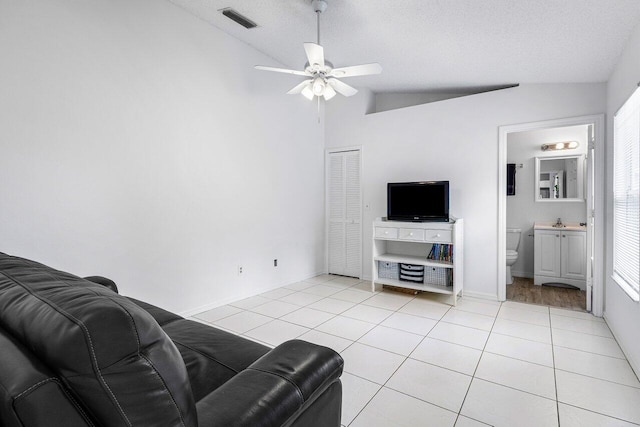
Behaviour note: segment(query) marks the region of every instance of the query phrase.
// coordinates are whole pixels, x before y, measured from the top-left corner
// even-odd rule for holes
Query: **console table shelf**
[[[400,263],[407,263],[416,265],[420,265],[432,267],[453,268],[453,262],[437,260],[427,259],[425,257],[406,255],[402,255],[386,253],[385,254],[374,256],[374,261],[378,261]],[[400,283],[406,283],[405,281]]]
[[[378,278],[376,281],[377,284],[387,285],[404,288],[437,293],[452,295],[453,293],[451,287],[441,286],[426,284],[414,284],[409,282],[392,279]]]
[[[383,285],[387,285],[416,290],[451,295],[453,305],[457,304],[457,298],[463,294],[463,219],[452,219],[448,222],[413,222],[389,221],[384,218],[377,218],[373,224],[373,270],[372,291],[380,290]],[[451,286],[428,283],[417,283],[405,281],[395,278],[380,277],[378,262],[419,265],[429,269],[445,269],[446,277],[451,277]],[[450,245],[451,251],[447,253],[452,260],[427,259],[428,254],[434,249],[432,245]]]

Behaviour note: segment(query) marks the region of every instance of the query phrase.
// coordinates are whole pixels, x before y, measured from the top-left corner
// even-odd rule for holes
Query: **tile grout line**
[[[556,407],[557,415],[556,413],[558,425],[559,427],[561,423],[560,416],[558,393],[557,376],[556,371],[555,354],[555,350],[553,344],[553,331],[551,314],[551,310],[549,310],[549,326],[551,342],[552,350],[553,376],[554,374],[554,387]]]
[[[585,377],[600,381],[618,385],[635,389],[640,389],[640,384],[636,386],[631,386],[633,385],[626,384],[612,380],[599,377],[596,377],[577,372],[567,370],[567,369],[554,368],[555,370]],[[617,360],[621,360],[623,359],[619,359]]]
[[[471,380],[463,398],[454,425],[458,420],[461,415],[461,412],[463,408],[472,384],[476,376],[477,371],[480,363],[484,354],[487,344],[499,315],[503,305],[501,303],[497,313],[492,324],[492,326],[486,339],[479,358],[473,373],[471,376]]]
[[[353,418],[349,424],[349,427],[353,423],[369,404],[380,392],[384,387],[384,383],[376,392],[362,407]],[[409,357],[405,357],[405,359],[385,382],[386,383],[395,373],[404,362]],[[344,352],[354,344],[358,341],[356,340],[346,348],[342,351]],[[407,305],[405,304],[394,312],[394,314],[398,312],[403,306]],[[368,379],[363,378],[359,376],[358,377],[366,380],[370,382],[376,383]],[[407,304],[411,301],[415,300],[415,297],[410,300]],[[352,376],[354,374],[349,372]],[[392,313],[389,317],[393,315]],[[366,345],[361,343],[360,343],[362,345]],[[359,339],[363,337],[357,338]]]
[[[404,360],[400,364],[389,377],[381,386],[375,394],[367,401],[353,418],[349,424],[349,427],[353,423],[375,397],[385,388],[387,383],[404,364],[409,358],[408,356],[403,356]],[[429,332],[423,338],[416,346],[412,352],[420,345],[431,331],[439,323],[439,319],[434,326],[430,328]],[[401,309],[412,301],[416,299],[415,295],[414,297],[410,299],[407,303],[398,308],[394,313],[399,313]],[[418,397],[408,395],[391,388],[388,389],[404,394],[412,398],[417,399],[422,401],[424,400],[417,398]],[[343,350],[343,352],[347,350],[350,347],[358,341],[354,341],[351,345]],[[434,403],[423,401],[433,406],[441,407],[440,406],[433,404]],[[357,376],[370,382],[376,383],[368,379]],[[448,411],[453,412],[445,408],[441,408]],[[367,346],[366,344],[360,343],[359,344]],[[452,308],[450,306],[447,312]],[[390,318],[393,314],[389,316]],[[348,374],[355,375],[350,373]],[[357,338],[359,339],[363,337]],[[457,417],[456,420],[457,422]]]
[[[611,415],[606,414],[589,409],[577,406],[573,404],[563,402],[562,401],[563,405],[569,406],[591,413],[600,415],[606,417],[621,421],[632,425],[639,425],[640,427],[640,424]]]
[[[353,346],[356,342],[362,345],[365,345],[374,348],[379,349],[376,347],[372,346],[358,342],[358,340],[359,340],[376,327],[381,325],[382,322],[393,315],[394,314],[398,313],[400,309],[401,309],[407,304],[415,299],[415,297],[412,297],[407,303],[400,307],[391,314],[386,318],[379,323],[375,324],[374,328],[371,329],[366,332],[355,340],[349,340],[353,342],[339,353],[341,354],[349,348]],[[334,336],[345,339],[348,339],[348,338],[341,337],[337,335],[322,331],[317,331],[320,332],[325,333]],[[347,311],[351,309],[351,308],[355,308],[355,306],[348,309],[344,311]],[[380,293],[376,293],[374,296],[382,293],[381,291]],[[356,306],[360,304],[362,303],[356,303]],[[379,350],[386,351],[388,350],[380,349]],[[406,356],[401,355],[399,356],[407,357],[409,356]],[[343,316],[351,319],[353,319],[346,316]],[[359,319],[354,319],[354,320],[358,320],[363,321]],[[390,353],[397,354],[397,353],[390,352]],[[368,323],[372,322],[368,322],[364,321],[364,322]],[[367,307],[371,307],[373,306],[369,306]],[[374,308],[378,308],[380,307],[376,307]]]

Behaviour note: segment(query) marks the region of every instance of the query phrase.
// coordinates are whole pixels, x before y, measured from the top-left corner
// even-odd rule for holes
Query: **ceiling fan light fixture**
[[[325,88],[323,95],[326,102],[327,101],[331,99],[335,96],[337,92],[329,85],[328,84]]]
[[[323,78],[321,77],[316,77],[313,82],[312,85],[312,90],[314,95],[318,96],[322,96],[325,92],[326,84]]]
[[[289,94],[296,94],[300,93],[311,101],[317,96],[319,103],[321,96],[326,100],[332,99],[337,93],[347,97],[355,95],[358,91],[354,88],[340,81],[337,77],[350,77],[380,74],[382,70],[380,64],[374,63],[335,68],[331,62],[325,60],[323,47],[320,43],[320,16],[327,8],[327,0],[310,0],[317,19],[317,43],[307,42],[303,44],[304,49],[308,60],[303,71],[264,66],[255,66],[255,69],[304,76],[310,79],[300,83],[286,93]]]
[[[311,101],[314,97],[314,93],[312,89],[311,90],[311,85],[307,85],[301,92],[302,95],[306,98]]]

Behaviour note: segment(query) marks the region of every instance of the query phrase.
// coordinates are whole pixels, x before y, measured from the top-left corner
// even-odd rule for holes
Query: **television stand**
[[[463,295],[463,220],[452,218],[447,222],[418,222],[390,221],[385,218],[377,218],[373,224],[373,268],[372,291],[381,290],[383,285],[444,294],[452,296],[452,305],[456,305],[458,297]],[[424,266],[424,277],[422,282],[416,283],[402,280],[394,275],[393,268],[397,264],[407,264]]]

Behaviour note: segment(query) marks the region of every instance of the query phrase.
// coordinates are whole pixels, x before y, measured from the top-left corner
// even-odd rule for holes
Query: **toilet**
[[[519,246],[521,235],[521,229],[513,228],[507,228],[506,239],[506,284],[509,285],[513,283],[513,278],[511,272],[511,266],[515,264],[518,258],[518,253],[517,251]]]

